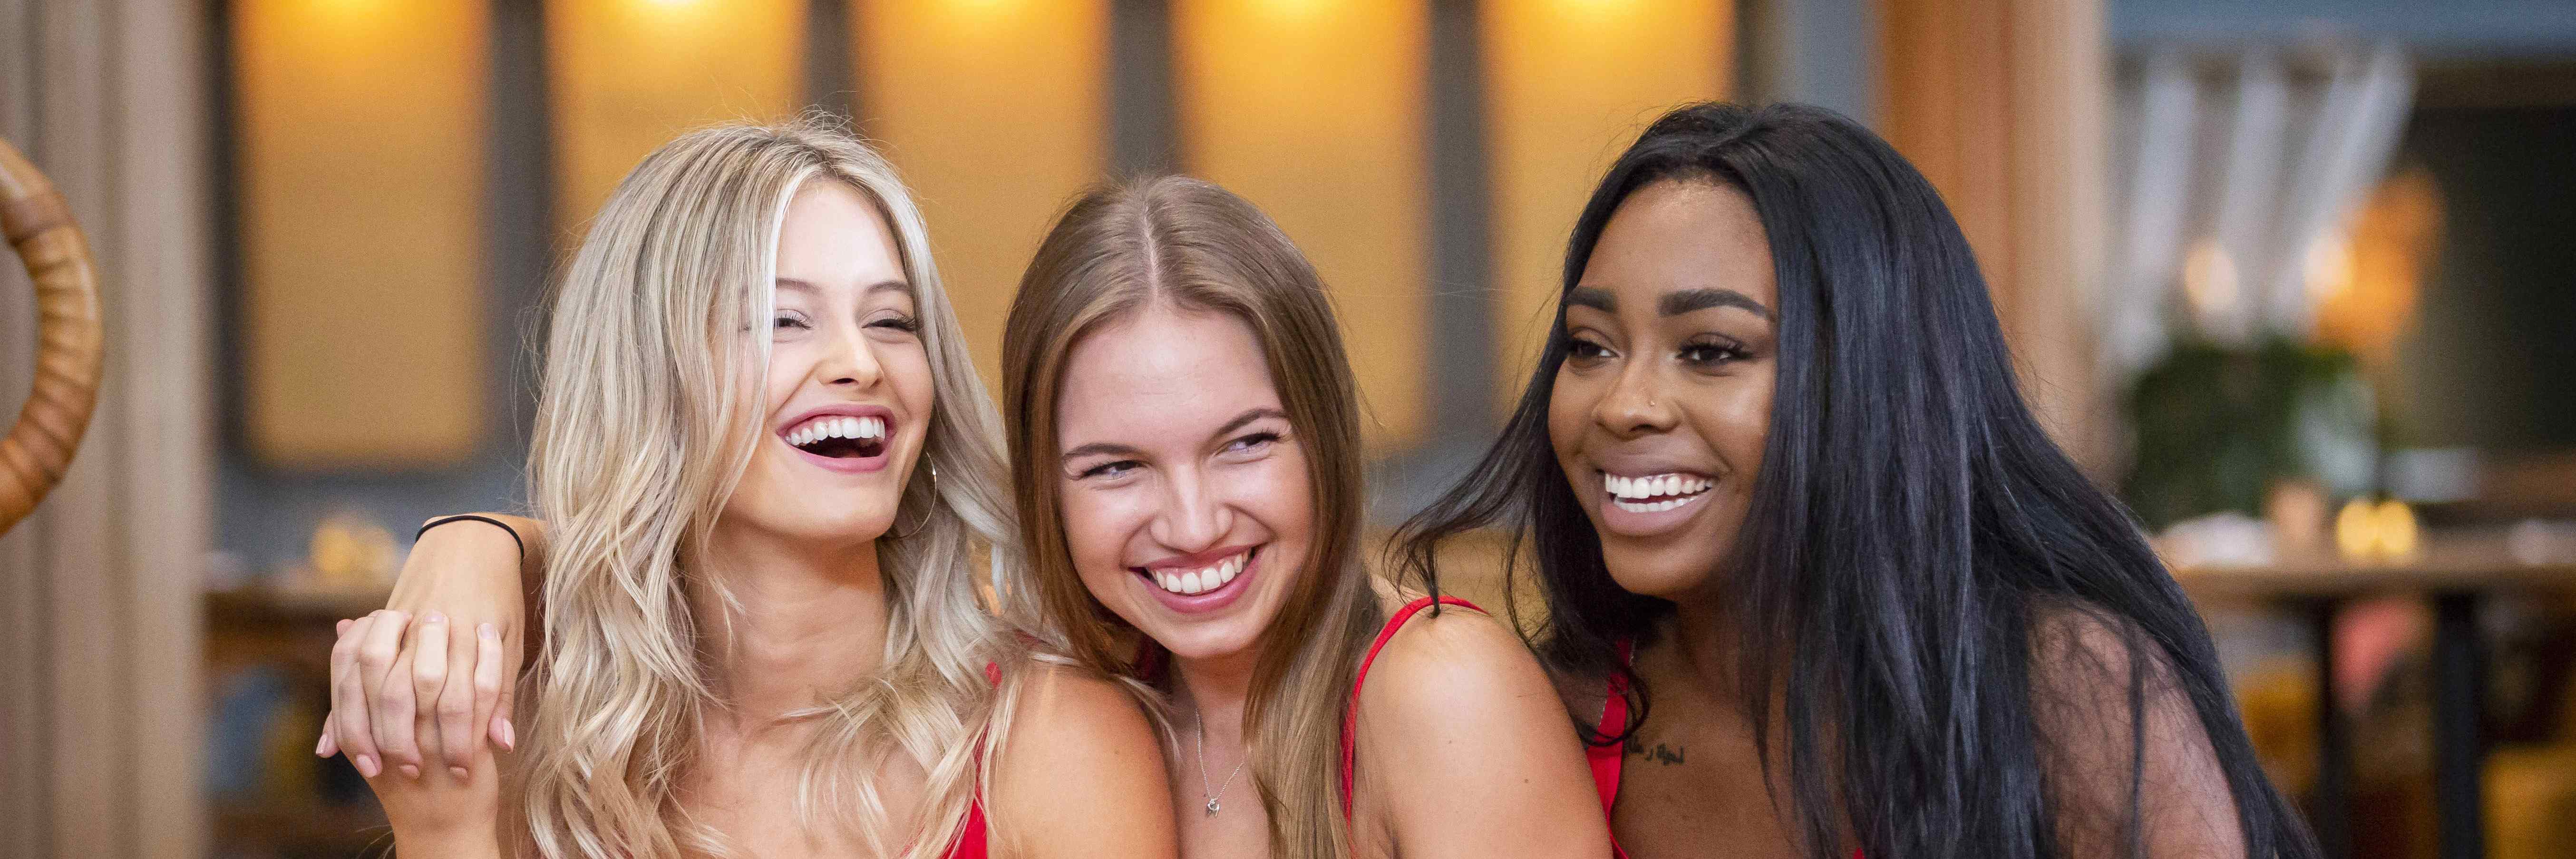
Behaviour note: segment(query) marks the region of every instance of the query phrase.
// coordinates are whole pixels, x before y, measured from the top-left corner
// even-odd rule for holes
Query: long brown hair
[[[1013,302],[1004,337],[1004,407],[1021,533],[1037,600],[1050,618],[1097,618],[1098,624],[1069,624],[1071,654],[1090,665],[1123,665],[1117,655],[1134,631],[1090,595],[1073,567],[1059,508],[1057,405],[1066,355],[1088,333],[1158,303],[1239,318],[1253,331],[1309,464],[1315,528],[1310,556],[1280,614],[1263,634],[1245,714],[1251,770],[1271,825],[1271,853],[1281,858],[1341,856],[1349,844],[1339,796],[1339,749],[1344,708],[1361,653],[1384,619],[1360,560],[1363,475],[1356,387],[1326,290],[1313,268],[1276,224],[1243,199],[1205,181],[1166,175],[1092,189],[1071,205],[1042,242]]]

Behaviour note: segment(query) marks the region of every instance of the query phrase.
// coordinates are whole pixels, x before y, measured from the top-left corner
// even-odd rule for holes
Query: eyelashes
[[[1731,339],[1715,335],[1702,335],[1693,338],[1675,349],[1674,355],[1682,362],[1695,367],[1712,368],[1749,358],[1751,354],[1742,344]],[[1613,353],[1609,347],[1586,335],[1563,332],[1567,361],[1582,364],[1588,364],[1608,359]]]
[[[895,330],[910,334],[919,334],[920,323],[917,317],[906,315],[898,315],[875,320],[870,322],[864,327]],[[814,326],[802,313],[782,312],[773,320],[773,329],[810,329]]]

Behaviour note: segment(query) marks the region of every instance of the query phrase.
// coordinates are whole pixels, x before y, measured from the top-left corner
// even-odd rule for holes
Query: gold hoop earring
[[[893,539],[899,540],[908,539],[919,534],[922,529],[926,527],[933,513],[930,509],[925,509],[924,514],[916,525],[908,531],[894,535]],[[935,506],[937,497],[937,477],[938,473],[935,464],[929,464],[929,471],[931,487],[930,494],[933,500],[932,504]]]

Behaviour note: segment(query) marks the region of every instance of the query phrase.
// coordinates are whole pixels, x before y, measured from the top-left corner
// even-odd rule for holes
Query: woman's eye
[[[1742,359],[1744,355],[1741,349],[1731,344],[1721,343],[1691,343],[1682,347],[1679,356],[1684,362],[1697,365],[1715,365]]]
[[[1080,472],[1077,478],[1086,480],[1098,477],[1116,477],[1125,475],[1142,466],[1133,460],[1123,460],[1100,464]]]
[[[1229,443],[1225,449],[1228,453],[1239,453],[1256,452],[1263,449],[1278,441],[1280,437],[1277,433],[1261,432],[1244,436]]]
[[[1610,350],[1603,345],[1583,336],[1570,336],[1566,347],[1569,359],[1588,362],[1602,359],[1610,356]]]
[[[919,323],[916,317],[905,315],[899,315],[879,319],[870,323],[869,327],[897,330],[908,333],[917,333],[919,329]]]
[[[811,328],[810,324],[801,315],[793,314],[781,314],[776,317],[773,325],[774,329],[802,329]]]

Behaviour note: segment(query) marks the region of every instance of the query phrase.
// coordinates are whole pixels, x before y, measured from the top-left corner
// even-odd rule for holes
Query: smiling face
[[[1639,594],[1677,600],[1709,585],[1743,523],[1767,439],[1776,370],[1776,284],[1764,230],[1748,197],[1734,187],[1703,179],[1665,179],[1634,190],[1613,212],[1566,303],[1565,330],[1570,349],[1552,387],[1548,423],[1551,443],[1575,496],[1599,533],[1606,568],[1620,587]]]
[[[772,339],[765,388],[765,434],[720,521],[796,539],[830,543],[861,543],[884,534],[893,524],[906,479],[919,458],[933,401],[933,379],[896,241],[880,211],[863,192],[839,181],[815,180],[802,187],[787,207],[777,249],[776,314],[764,334]]]
[[[1058,401],[1059,493],[1065,537],[1076,572],[1095,599],[1181,659],[1215,659],[1249,653],[1278,614],[1307,556],[1313,517],[1307,458],[1290,423],[1254,333],[1243,321],[1224,314],[1175,309],[1159,303],[1086,334],[1067,354]]]

